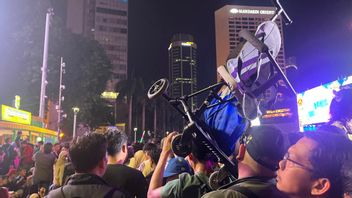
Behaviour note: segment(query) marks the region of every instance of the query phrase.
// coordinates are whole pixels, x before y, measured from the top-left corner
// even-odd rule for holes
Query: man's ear
[[[125,153],[127,152],[127,146],[128,145],[124,144],[122,146],[122,152]]]
[[[327,194],[327,193],[331,188],[331,183],[329,179],[325,178],[320,178],[313,182],[313,184],[311,190],[311,194],[314,195],[318,196],[322,195]]]
[[[239,146],[238,153],[236,157],[236,159],[240,161],[241,160],[243,159],[245,154],[246,148],[244,144],[240,144]]]

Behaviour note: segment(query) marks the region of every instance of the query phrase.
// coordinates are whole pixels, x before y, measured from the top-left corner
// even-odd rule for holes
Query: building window
[[[106,8],[97,7],[96,10],[96,12],[101,13],[116,15],[123,16],[127,16],[127,11],[119,10],[112,9]]]

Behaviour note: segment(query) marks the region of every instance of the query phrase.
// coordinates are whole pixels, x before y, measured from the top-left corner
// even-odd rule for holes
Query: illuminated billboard
[[[334,91],[338,91],[341,87],[350,86],[352,85],[352,76],[341,79],[328,83],[322,85],[308,90],[304,92],[297,94],[297,102],[299,122],[300,131],[311,130],[306,127],[313,127],[312,131],[317,125],[328,122],[330,118],[329,110],[331,101],[334,97]]]
[[[26,111],[15,109],[17,108],[10,107],[5,105],[1,105],[1,120],[6,121],[18,123],[22,124],[26,124],[30,125],[31,123],[31,113]]]

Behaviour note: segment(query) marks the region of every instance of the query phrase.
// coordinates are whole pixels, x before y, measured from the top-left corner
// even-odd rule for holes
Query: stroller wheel
[[[187,144],[185,144],[181,142],[182,138],[182,135],[178,135],[173,139],[172,144],[172,149],[175,155],[182,157],[186,157],[187,156],[191,153],[192,147],[191,143]]]

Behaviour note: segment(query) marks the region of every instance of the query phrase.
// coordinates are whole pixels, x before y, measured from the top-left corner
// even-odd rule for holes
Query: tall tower
[[[172,38],[168,49],[169,53],[169,79],[171,84],[170,89],[169,88],[171,97],[179,97],[197,91],[197,46],[192,35],[184,34],[175,34]],[[193,97],[188,100],[188,104],[191,106],[192,110],[196,108],[197,102],[197,97]],[[180,115],[176,115],[177,117],[181,117]],[[173,127],[173,129],[177,129],[177,127]],[[176,116],[175,118],[171,120],[176,120]],[[178,124],[175,125],[178,126]]]
[[[239,32],[243,29],[246,29],[254,33],[261,22],[265,21],[270,20],[274,14],[276,9],[275,7],[267,7],[249,6],[231,5],[227,5],[215,11],[215,21],[216,43],[216,56],[217,66],[224,65],[229,54],[231,50],[235,49],[240,42]],[[282,36],[282,43],[280,51],[276,59],[281,68],[284,68],[285,64],[285,59],[283,37],[283,22],[280,16],[276,21]]]
[[[68,0],[67,5],[67,27],[74,33],[80,34],[95,39],[102,45],[111,61],[113,66],[112,70],[113,74],[112,78],[108,83],[107,89],[113,89],[113,87],[118,81],[127,79],[127,44],[128,36],[127,38],[128,26],[128,0]]]

